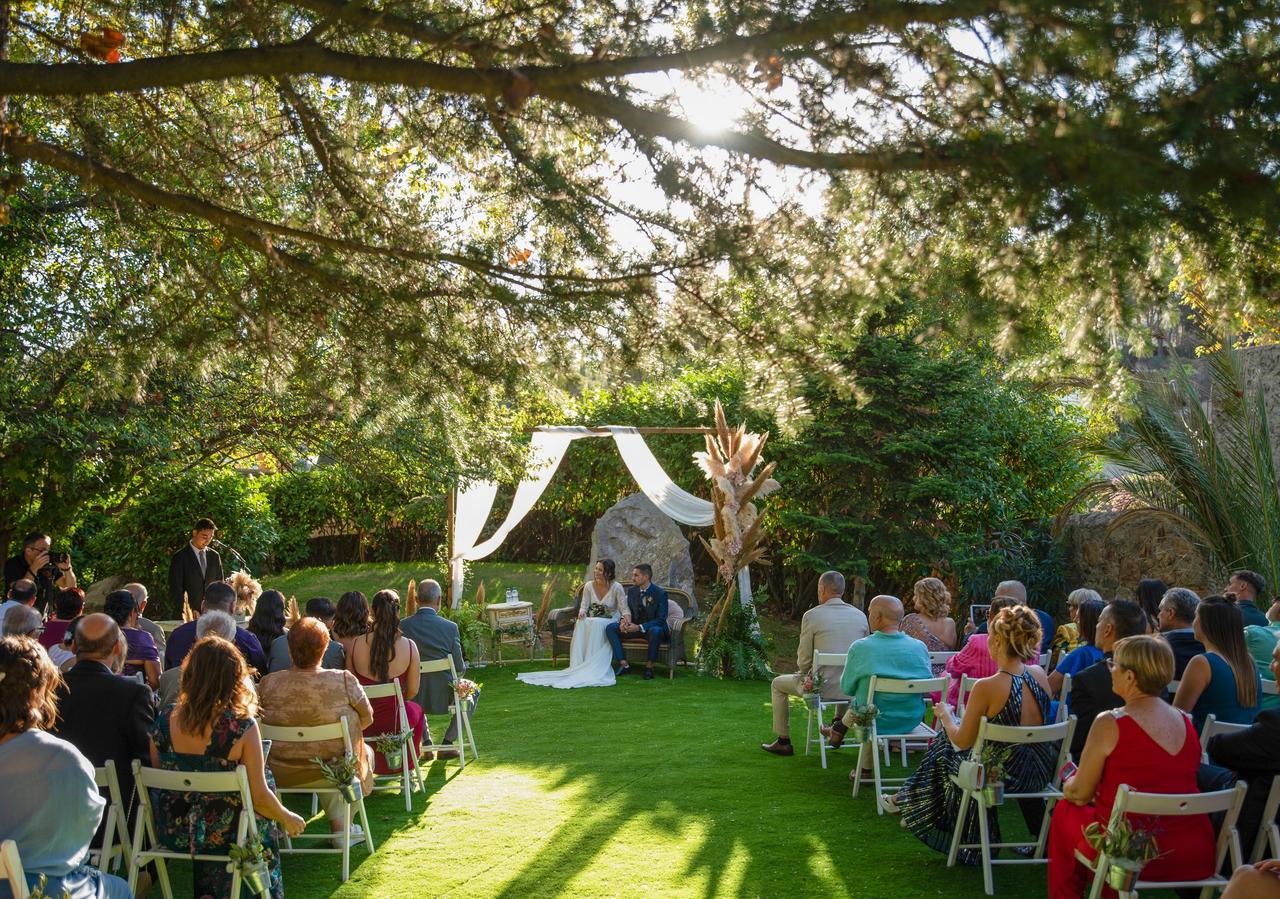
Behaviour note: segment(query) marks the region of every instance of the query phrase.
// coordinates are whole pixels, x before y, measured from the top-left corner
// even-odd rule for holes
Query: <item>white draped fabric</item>
[[[497,549],[506,537],[532,509],[545,490],[572,441],[585,437],[612,437],[625,464],[641,490],[661,511],[678,523],[693,526],[710,526],[715,518],[713,504],[683,490],[670,479],[639,433],[632,427],[610,426],[601,433],[584,427],[558,426],[538,428],[532,435],[527,476],[517,487],[511,508],[501,526],[484,543],[476,543],[489,517],[496,497],[497,485],[492,482],[474,482],[459,492],[455,509],[454,539],[450,559],[450,575],[453,597],[460,599],[463,587],[463,562],[485,558]],[[739,573],[739,590],[744,600],[751,597],[749,572],[745,569]]]

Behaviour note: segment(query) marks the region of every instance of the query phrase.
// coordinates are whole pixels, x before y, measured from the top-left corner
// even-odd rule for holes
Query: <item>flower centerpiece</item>
[[[821,694],[825,681],[823,675],[819,672],[814,671],[809,673],[802,681],[801,686],[801,690],[804,701],[809,705],[816,705],[818,699]]]
[[[848,741],[861,744],[866,741],[869,729],[882,712],[874,703],[864,703],[854,700],[849,703],[848,716],[852,720],[847,737]]]
[[[468,701],[474,696],[478,697],[482,689],[482,685],[466,678],[459,678],[454,685],[455,693],[460,701]]]
[[[377,752],[382,754],[388,766],[392,768],[400,768],[402,764],[405,739],[408,734],[400,733],[384,733],[374,738],[374,746]]]
[[[312,761],[316,763],[325,779],[337,789],[347,803],[355,803],[361,796],[360,784],[356,778],[357,772],[356,757],[348,752],[344,757],[336,757],[327,761],[318,757],[313,757]]]
[[[243,883],[251,893],[259,895],[269,895],[270,877],[264,846],[254,833],[248,837],[249,842],[242,844],[234,844],[229,847],[228,853],[230,860],[226,868],[227,872],[233,874],[238,871]]]
[[[1134,824],[1125,817],[1104,827],[1098,822],[1092,822],[1084,830],[1085,839],[1095,851],[1106,854],[1108,862],[1107,883],[1119,892],[1131,891],[1145,865],[1161,855],[1153,832]]]

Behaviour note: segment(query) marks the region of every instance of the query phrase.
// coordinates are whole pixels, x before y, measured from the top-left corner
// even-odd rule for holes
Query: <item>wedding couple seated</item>
[[[525,683],[563,688],[613,686],[617,676],[631,673],[631,668],[626,659],[626,642],[643,640],[646,648],[645,680],[654,678],[653,667],[663,643],[672,641],[674,613],[681,608],[668,598],[667,591],[652,582],[652,567],[644,563],[636,565],[631,571],[632,585],[626,589],[616,580],[616,565],[612,559],[599,559],[594,566],[592,579],[583,584],[570,650],[570,668],[557,671],[521,673],[517,678]]]

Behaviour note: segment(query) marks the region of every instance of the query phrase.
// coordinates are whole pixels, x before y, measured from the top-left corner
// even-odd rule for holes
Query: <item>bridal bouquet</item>
[[[482,685],[468,679],[461,678],[456,681],[454,686],[455,692],[460,701],[467,701],[473,696],[478,696],[481,691]]]
[[[606,618],[611,617],[611,613],[609,609],[601,603],[597,602],[592,602],[589,607],[588,612],[589,617]]]

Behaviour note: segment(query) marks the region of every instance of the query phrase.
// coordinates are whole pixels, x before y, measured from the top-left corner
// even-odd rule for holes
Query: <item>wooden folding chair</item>
[[[221,853],[176,851],[165,849],[158,839],[155,824],[150,790],[186,793],[217,794],[238,794],[242,806],[238,817],[235,844],[244,845],[257,837],[254,811],[246,768],[239,764],[233,771],[215,772],[172,771],[145,767],[137,760],[132,763],[139,800],[139,810],[135,823],[128,872],[128,885],[131,892],[136,891],[139,872],[142,866],[155,861],[163,897],[173,899],[173,892],[167,869],[166,860],[206,861],[227,864],[231,862],[228,852]],[[238,868],[233,868],[230,896],[240,896],[241,877]],[[269,897],[269,890],[263,890],[262,896]]]
[[[809,754],[811,746],[815,743],[818,745],[822,768],[827,768],[826,752],[831,747],[826,737],[821,733],[821,728],[825,722],[826,709],[833,709],[838,716],[842,709],[848,707],[849,699],[825,699],[819,694],[814,705],[807,704],[806,745],[805,755]],[[847,651],[843,653],[814,652],[813,669],[838,666],[842,672],[847,659]]]
[[[128,832],[127,809],[123,801],[117,770],[113,761],[108,760],[104,766],[95,768],[95,782],[99,788],[106,788],[108,792],[108,804],[106,812],[102,846],[90,853],[89,864],[107,874],[115,869],[117,858],[122,865],[126,865],[131,854],[131,840]]]
[[[1117,793],[1108,827],[1114,827],[1128,814],[1167,817],[1225,813],[1219,833],[1214,857],[1213,874],[1201,880],[1179,881],[1137,881],[1132,891],[1120,894],[1121,899],[1135,899],[1141,889],[1171,890],[1180,888],[1201,887],[1200,899],[1209,899],[1215,891],[1225,888],[1229,880],[1219,873],[1229,851],[1231,855],[1231,871],[1242,864],[1238,833],[1235,826],[1247,789],[1245,784],[1237,783],[1233,789],[1207,793],[1165,794],[1135,792],[1127,785],[1121,785]],[[1101,895],[1110,861],[1106,853],[1100,851],[1092,861],[1077,849],[1076,860],[1090,869],[1094,875],[1088,899],[1097,899]]]
[[[460,767],[465,768],[466,760],[466,750],[469,743],[474,758],[478,761],[478,754],[470,722],[470,703],[458,700],[455,691],[447,712],[458,717],[457,741],[448,744],[434,743],[429,747],[424,747],[424,751],[433,751],[450,750],[457,751],[460,762]],[[450,677],[450,690],[454,690],[459,677],[451,655],[439,660],[420,662],[420,674],[427,675],[448,672]]]
[[[863,753],[870,748],[872,765],[875,798],[878,814],[885,814],[879,798],[885,793],[885,785],[898,786],[907,779],[882,777],[879,748],[897,740],[903,741],[929,739],[936,735],[936,731],[922,723],[909,733],[880,733],[876,718],[871,725],[868,739],[860,745],[857,764],[858,775],[854,781],[852,796],[857,797],[861,783]],[[877,694],[918,694],[928,706],[931,701],[928,694],[947,691],[950,681],[949,677],[925,678],[915,680],[884,678],[873,675],[868,683],[867,704],[875,704]]]
[[[285,845],[281,847],[281,854],[340,854],[342,858],[342,881],[348,880],[350,875],[350,852],[352,841],[353,805],[357,810],[362,823],[367,851],[371,854],[376,850],[364,803],[364,797],[357,781],[355,803],[344,801],[343,828],[339,834],[328,832],[321,834],[301,834],[294,838],[285,837]],[[272,740],[272,750],[278,745],[294,742],[309,743],[336,740],[342,741],[344,755],[354,755],[349,730],[344,720],[329,724],[309,727],[259,725],[263,740]],[[336,786],[325,787],[303,786],[305,787],[277,788],[277,793],[282,796],[290,793],[317,795],[321,793],[341,794]],[[331,845],[327,848],[294,848],[293,840],[321,840]],[[332,847],[332,841],[340,835],[341,846]],[[323,776],[317,767],[316,778]]]
[[[395,784],[398,780],[404,799],[406,811],[412,811],[412,791],[425,792],[416,740],[408,722],[404,696],[398,678],[388,683],[364,686],[366,695],[370,700],[395,697],[399,733],[403,746],[401,757],[401,773],[397,775],[374,775],[374,791]],[[364,736],[364,742],[373,746],[380,736]]]
[[[1050,778],[1044,789],[1017,793],[1005,792],[1005,799],[1041,799],[1047,805],[1037,840],[991,843],[987,812],[989,808],[984,789],[964,784],[958,776],[952,776],[952,782],[961,790],[961,799],[947,862],[948,866],[955,866],[960,849],[979,849],[981,858],[986,895],[994,895],[992,866],[996,864],[1048,864],[1044,852],[1054,805],[1063,797],[1061,790],[1061,772],[1067,760],[1077,718],[1070,716],[1065,722],[1034,726],[1014,726],[993,724],[984,716],[981,720],[977,737],[970,753],[970,759],[981,760],[985,744],[989,742],[1012,746],[1059,742],[1059,749]],[[961,842],[969,808],[976,802],[980,838],[977,844]],[[992,858],[992,849],[1034,848],[1033,857]]]
[[[22,863],[16,842],[12,840],[5,840],[0,843],[0,881],[8,881],[14,899],[29,899],[30,892],[28,888]]]

